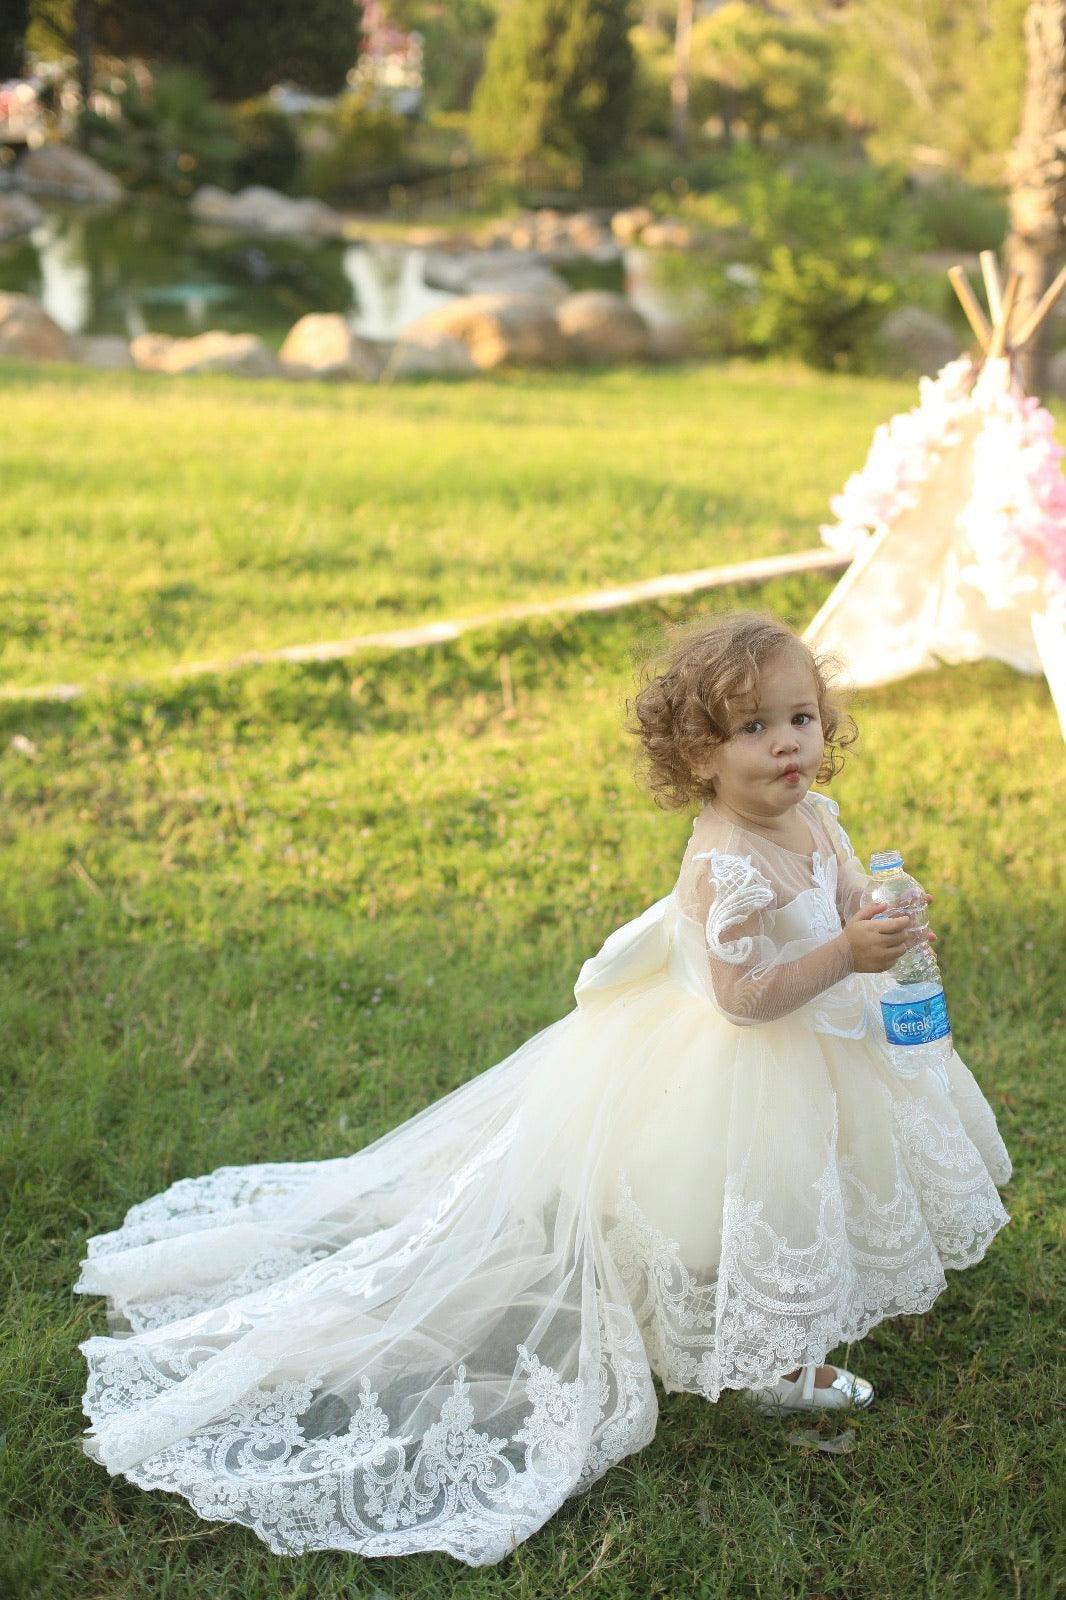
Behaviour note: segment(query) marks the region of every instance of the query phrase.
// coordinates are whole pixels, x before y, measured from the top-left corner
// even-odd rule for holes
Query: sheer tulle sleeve
[[[695,913],[705,932],[706,957],[714,999],[719,1010],[734,1023],[745,1025],[774,1021],[790,1014],[854,971],[850,947],[842,932],[833,937],[825,926],[805,923],[792,906],[786,911],[779,907],[773,886],[749,856],[713,849],[691,858],[695,869]]]
[[[839,819],[839,805],[828,796],[813,791],[809,797],[819,805],[823,822],[838,863],[836,903],[842,924],[846,923],[860,908],[862,894],[869,881],[868,875]]]

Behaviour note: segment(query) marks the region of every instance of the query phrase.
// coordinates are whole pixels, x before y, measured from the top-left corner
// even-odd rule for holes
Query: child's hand
[[[880,972],[889,970],[911,945],[917,941],[906,936],[913,925],[908,915],[885,916],[881,905],[871,904],[860,910],[846,923],[843,932],[851,951],[854,971],[859,972]],[[937,935],[924,931],[919,937],[933,941]]]

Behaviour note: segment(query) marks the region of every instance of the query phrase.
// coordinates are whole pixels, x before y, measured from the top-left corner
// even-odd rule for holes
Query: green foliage
[[[1005,157],[1018,130],[1024,69],[1023,19],[1027,0],[982,0],[982,4],[959,4],[957,0],[864,0],[845,9],[840,30],[841,48],[834,90],[835,104],[854,126],[868,130],[868,146],[875,159],[904,162],[926,159],[955,169],[980,182],[1001,182],[1005,175]]]
[[[407,119],[376,103],[369,92],[346,94],[329,113],[308,119],[308,153],[305,163],[305,185],[311,193],[323,199],[342,198],[348,186],[361,175],[390,169],[402,161],[410,139],[411,125]]]
[[[1002,245],[1008,228],[1008,202],[1003,192],[973,186],[961,180],[945,177],[932,184],[918,188],[908,204],[931,248],[975,252],[986,248],[999,249]]]
[[[291,118],[266,99],[243,101],[234,108],[234,123],[239,149],[234,166],[234,181],[237,187],[264,185],[283,191],[292,189],[300,167],[300,147]]]
[[[635,137],[648,136],[668,139],[671,131],[671,110],[670,83],[673,61],[673,47],[669,37],[662,29],[640,24],[631,28],[629,38],[634,51],[635,67],[630,129]]]
[[[30,23],[30,0],[5,0],[0,12],[0,81],[13,77],[18,77],[22,74],[27,31]]]
[[[114,118],[91,111],[82,114],[80,129],[88,153],[120,178],[128,188],[183,197],[205,183],[230,187],[239,145],[230,111],[212,99],[210,83],[200,74],[186,67],[161,67],[150,80],[130,69],[117,99],[119,115]]]
[[[840,135],[842,125],[829,105],[834,58],[833,36],[822,29],[794,22],[743,0],[727,0],[716,12],[697,19],[693,27],[691,53],[691,109],[695,121],[704,122],[713,117],[726,125],[739,122],[755,144],[767,139],[804,142]]]
[[[423,82],[424,106],[427,113],[467,111],[484,67],[486,52],[499,9],[498,0],[397,0],[388,0],[387,11],[397,26],[421,32],[424,41]]]
[[[220,99],[241,100],[261,93],[279,80],[289,80],[317,93],[332,94],[340,89],[358,54],[358,9],[352,0],[271,0],[268,6],[257,0],[151,0],[105,0],[98,13],[99,44],[120,58],[134,56],[188,66],[207,78]]]
[[[623,150],[629,135],[636,62],[629,36],[628,0],[517,0],[500,18],[489,49],[485,70],[472,103],[470,130],[475,144],[484,152],[518,159],[550,153],[604,164]]]
[[[668,274],[679,287],[702,284],[714,306],[704,318],[704,348],[710,352],[744,352],[796,356],[816,367],[863,367],[872,358],[874,335],[898,293],[885,264],[885,247],[907,250],[918,237],[905,207],[903,176],[863,166],[853,168],[810,154],[782,165],[751,149],[735,151],[729,181],[716,194],[688,197],[679,208],[684,217],[730,234],[727,262],[721,248],[713,255],[677,259]]]

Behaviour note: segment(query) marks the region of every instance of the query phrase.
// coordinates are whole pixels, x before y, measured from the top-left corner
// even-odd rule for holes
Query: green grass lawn
[[[656,1441],[569,1504],[501,1567],[473,1571],[442,1555],[368,1561],[342,1555],[272,1556],[248,1531],[198,1521],[183,1501],[145,1494],[86,1460],[77,1447],[84,1368],[76,1344],[105,1327],[101,1302],[70,1294],[86,1235],[117,1226],[126,1208],[180,1177],[225,1164],[328,1157],[361,1147],[568,1011],[579,965],[612,929],[671,888],[690,817],[658,813],[634,775],[634,742],[622,730],[632,646],[661,619],[701,611],[707,600],[671,603],[466,634],[452,645],[149,688],[96,691],[71,704],[0,703],[4,1263],[10,1281],[0,1342],[0,1593],[15,1600],[1051,1600],[1066,1570],[1055,1541],[1063,1484],[1053,1353],[1061,1344],[1062,1098],[1066,997],[1061,986],[1062,744],[1046,685],[993,663],[944,670],[864,695],[854,708],[863,739],[831,790],[861,854],[896,843],[932,892],[956,1041],[986,1091],[1017,1167],[1006,1198],[1012,1218],[986,1259],[960,1275],[926,1316],[877,1327],[850,1355],[879,1388],[851,1455],[832,1456],[792,1442],[810,1427],[757,1417],[736,1397],[663,1396]],[[347,482],[363,482],[362,528],[434,506],[429,483],[451,490],[440,507],[437,554],[406,557],[413,616],[469,599],[473,570],[495,599],[815,542],[809,524],[848,465],[858,464],[870,424],[899,400],[892,386],[693,372],[490,385],[481,391],[425,386],[386,395],[7,374],[4,427],[29,473],[33,438],[64,469],[14,493],[38,532],[38,561],[71,588],[65,666],[50,654],[64,637],[54,616],[44,634],[21,639],[8,677],[44,680],[138,664],[138,538],[151,534],[160,570],[190,574],[236,646],[290,622],[284,555],[269,527],[289,528],[288,559],[303,527],[343,549],[344,513],[329,501]],[[831,579],[799,576],[712,603],[769,607],[801,626],[829,590]],[[240,565],[221,532],[252,488],[257,424],[266,442],[260,456],[275,521],[231,530],[261,566]],[[448,552],[464,555],[459,506],[498,539],[496,565],[452,574]],[[292,612],[335,634],[340,567],[306,593],[294,582]],[[204,449],[197,510],[218,568],[198,564],[177,529]],[[654,543],[612,566],[646,522],[629,503],[633,483],[660,509]],[[705,503],[730,499],[734,543],[700,543]],[[99,505],[80,567],[77,506]],[[93,599],[86,572],[110,569],[111,607]],[[586,503],[613,507],[629,533],[613,534]],[[185,641],[156,642],[155,662],[180,657]],[[554,533],[530,539],[535,520],[555,513]],[[507,658],[514,715],[506,715],[501,662]],[[368,581],[385,584],[385,558],[367,562]],[[480,440],[468,478],[454,464]],[[565,466],[551,499],[553,449]]]
[[[176,663],[375,631],[440,616],[471,615],[505,600],[535,599],[815,545],[832,496],[862,462],[874,425],[914,398],[913,385],[870,379],[831,384],[809,371],[703,367],[511,376],[471,383],[336,387],[34,369],[0,365],[0,603],[5,621],[0,647],[0,686],[134,676]]]

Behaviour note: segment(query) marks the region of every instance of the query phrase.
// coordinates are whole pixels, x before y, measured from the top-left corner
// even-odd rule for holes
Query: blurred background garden
[[[526,316],[528,338],[508,358],[554,364],[582,348],[597,355],[795,357],[826,369],[907,372],[936,368],[967,334],[944,267],[1006,243],[1011,152],[1020,124],[1025,74],[1024,0],[863,0],[780,0],[776,5],[733,0],[365,0],[275,0],[266,26],[258,5],[203,0],[143,6],[132,0],[10,0],[0,30],[0,185],[0,290],[32,295],[69,339],[53,349],[95,365],[129,363],[168,371],[167,345],[142,336],[243,335],[258,341],[169,351],[169,366],[263,371],[304,313],[339,314],[370,348],[347,353],[351,371],[373,376],[401,338],[403,372],[468,370],[440,335],[459,327],[449,303],[474,291],[534,298],[549,309],[574,290],[611,293],[635,312],[585,300],[583,333],[560,342]],[[1051,358],[1066,346],[1066,316],[1047,331]],[[1046,380],[1066,393],[1066,356]],[[8,354],[33,353],[28,333],[21,348],[9,330]],[[420,320],[436,309],[435,339]]]
[[[516,1600],[941,1600],[1047,1600],[1061,1592],[1060,1295],[1053,1264],[1062,1233],[1062,740],[1045,678],[990,659],[921,672],[856,697],[861,742],[833,787],[859,854],[898,844],[932,893],[955,1039],[993,1106],[1016,1167],[1008,1227],[987,1261],[952,1281],[930,1316],[878,1326],[861,1351],[880,1401],[843,1456],[732,1403],[665,1394],[656,1441],[563,1510],[499,1570],[463,1570],[448,1558],[275,1557],[239,1528],[200,1523],[184,1504],[110,1478],[78,1452],[84,1370],[77,1342],[103,1329],[103,1307],[71,1294],[85,1240],[174,1179],[234,1163],[321,1159],[361,1148],[567,1011],[580,962],[672,885],[691,819],[656,812],[622,729],[635,649],[664,621],[750,604],[803,629],[831,594],[843,561],[798,566],[881,425],[916,404],[916,382],[975,345],[945,270],[990,249],[1023,272],[1031,306],[1063,260],[1066,0],[197,0],[4,0],[0,21],[0,814],[0,1014],[5,1040],[0,1155],[8,1284],[0,1353],[0,1591],[16,1600],[235,1600],[515,1595]],[[550,610],[567,597],[756,560],[779,564],[778,576],[577,613]],[[1066,320],[1059,306],[1018,365],[1059,426],[1066,414]],[[367,634],[496,613],[496,621],[402,649],[366,643]],[[321,658],[264,659],[338,640]]]

